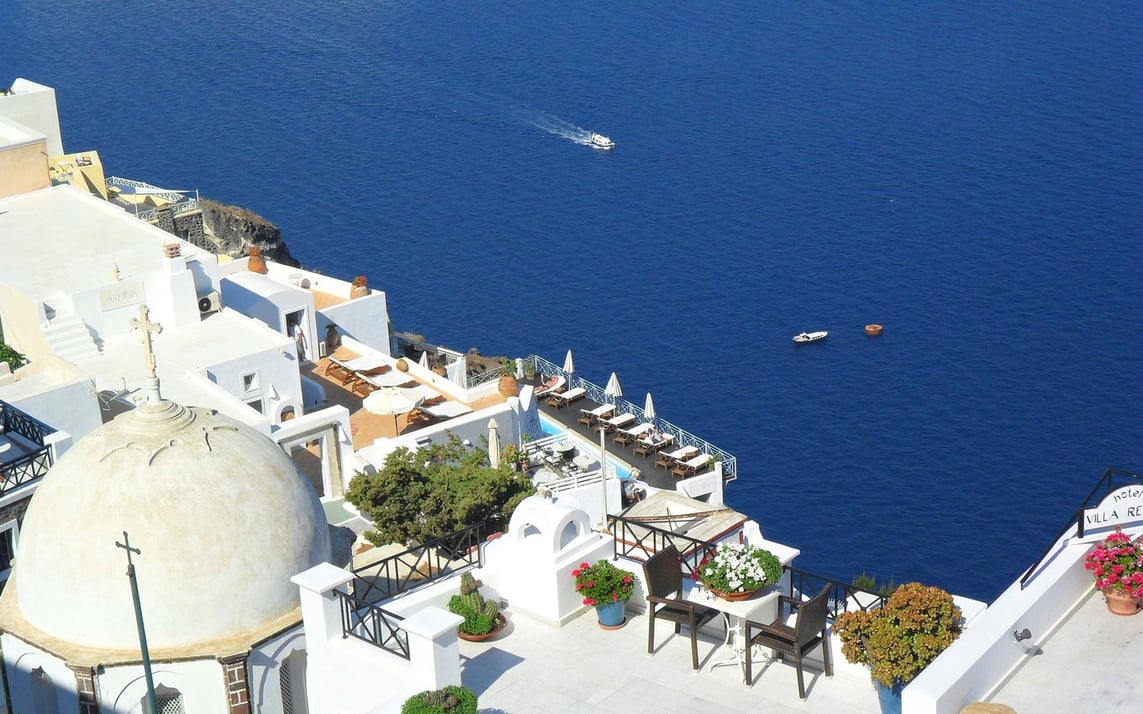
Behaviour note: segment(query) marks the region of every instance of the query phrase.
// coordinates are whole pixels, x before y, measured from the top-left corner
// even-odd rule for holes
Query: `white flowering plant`
[[[780,580],[783,568],[778,558],[770,552],[756,546],[732,543],[722,545],[710,556],[704,558],[692,576],[695,580],[699,580],[709,589],[729,593],[752,591],[776,583]]]

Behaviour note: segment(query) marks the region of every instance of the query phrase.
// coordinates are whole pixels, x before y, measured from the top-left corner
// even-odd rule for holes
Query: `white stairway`
[[[45,330],[44,334],[54,353],[61,358],[74,364],[102,356],[100,351],[84,322],[76,316],[57,316]]]

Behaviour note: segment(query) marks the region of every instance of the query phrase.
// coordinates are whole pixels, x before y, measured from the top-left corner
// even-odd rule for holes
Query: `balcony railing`
[[[567,373],[560,366],[537,355],[533,355],[525,359],[525,365],[532,361],[538,374],[564,376],[567,380],[566,388],[581,387],[585,389],[587,398],[601,403],[616,402],[617,410],[622,413],[632,413],[642,421],[647,421],[643,406],[623,399],[613,400],[605,394],[605,389],[586,380]],[[662,418],[655,418],[659,430],[674,437],[673,445],[677,448],[688,446],[694,446],[704,453],[713,456],[722,463],[724,483],[737,480],[737,461],[736,457],[707,441]]]
[[[355,597],[362,602],[376,602],[444,578],[471,566],[483,564],[483,553],[480,548],[481,536],[486,524],[482,522],[445,536],[440,537],[401,552],[353,569],[355,579],[353,588]]]
[[[1078,538],[1084,538],[1084,513],[1085,509],[1095,506],[1113,491],[1130,484],[1143,484],[1143,475],[1138,474],[1115,468],[1108,468],[1099,479],[1068,521],[1064,525],[1029,569],[1025,571],[1019,582],[1023,590],[1039,568],[1039,567],[1058,546],[1060,539],[1074,528]]]
[[[790,591],[788,595],[795,598],[807,599],[819,593],[825,588],[829,588],[829,617],[834,620],[837,615],[854,607],[864,611],[881,608],[885,604],[886,596],[828,577],[790,566],[786,566],[785,570],[790,574]]]
[[[609,515],[608,519],[613,538],[613,558],[621,556],[638,561],[644,561],[655,553],[670,545],[674,545],[678,551],[684,576],[689,577],[695,573],[704,558],[714,553],[718,546],[717,542],[697,539],[635,519]],[[805,600],[826,588],[830,588],[829,607],[830,618],[835,618],[838,614],[854,607],[864,610],[876,609],[884,605],[887,597],[841,581],[787,565],[784,570],[789,574],[789,596]]]
[[[7,436],[12,445],[6,454],[0,456],[0,496],[39,480],[46,474],[53,464],[51,448],[45,442],[46,436],[57,431],[5,402],[0,401],[0,435]]]
[[[363,602],[349,594],[339,591],[334,591],[341,603],[342,631],[343,638],[355,637],[405,659],[410,659],[408,635],[398,624],[403,618],[380,607]]]

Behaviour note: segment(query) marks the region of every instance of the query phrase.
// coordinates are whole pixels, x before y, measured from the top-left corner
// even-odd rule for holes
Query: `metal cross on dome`
[[[148,377],[153,393],[151,401],[158,401],[158,387],[155,356],[152,343],[152,333],[156,335],[162,333],[162,325],[157,322],[150,322],[149,317],[149,308],[144,304],[139,307],[140,317],[132,318],[129,323],[132,330],[139,329],[142,333],[142,341],[144,346],[145,356],[148,372]]]

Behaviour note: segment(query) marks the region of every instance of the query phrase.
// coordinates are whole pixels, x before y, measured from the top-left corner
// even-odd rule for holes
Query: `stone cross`
[[[144,304],[139,307],[140,317],[131,319],[129,324],[132,329],[140,329],[142,333],[142,340],[144,345],[145,355],[148,371],[148,376],[152,379],[156,378],[156,365],[152,342],[152,333],[157,334],[162,333],[162,325],[157,322],[150,322],[149,317],[149,308]]]

